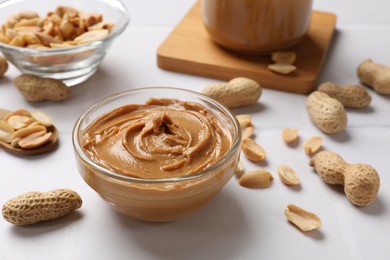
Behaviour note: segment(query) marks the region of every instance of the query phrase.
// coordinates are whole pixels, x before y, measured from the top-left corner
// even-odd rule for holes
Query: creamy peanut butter
[[[159,222],[176,220],[188,215],[202,207],[218,194],[222,188],[234,175],[240,154],[239,145],[241,141],[239,127],[233,116],[220,108],[215,107],[208,109],[202,105],[208,103],[199,98],[200,102],[186,102],[173,99],[152,99],[142,104],[126,104],[125,98],[130,92],[118,96],[121,106],[101,115],[94,110],[93,123],[86,122],[82,129],[79,129],[82,120],[77,122],[75,128],[77,166],[85,182],[95,190],[117,211],[133,218],[145,221]],[[90,120],[87,113],[83,119]],[[102,170],[97,164],[110,171]],[[143,92],[154,91],[146,88]],[[197,95],[183,92],[187,95]],[[91,163],[88,158],[96,163]]]
[[[292,46],[300,41],[306,33],[309,27],[311,15],[312,0],[202,0],[202,12],[203,22],[207,31],[215,42],[224,47],[237,51],[249,53],[261,53],[284,49]]]
[[[166,178],[189,175],[193,174],[212,165],[224,156],[232,144],[232,138],[227,126],[209,110],[197,103],[185,102],[173,99],[151,99],[145,104],[131,104],[119,107],[101,116],[86,128],[84,133],[82,146],[86,153],[93,161],[107,169],[126,176],[141,178]]]

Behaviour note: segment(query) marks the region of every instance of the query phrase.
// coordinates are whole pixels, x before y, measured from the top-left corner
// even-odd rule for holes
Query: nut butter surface
[[[88,156],[98,164],[119,174],[142,178],[166,178],[193,174],[217,162],[231,147],[232,137],[225,124],[209,110],[198,103],[184,102],[173,99],[151,99],[145,104],[130,104],[115,109],[97,118],[85,131],[83,137],[83,148]]]

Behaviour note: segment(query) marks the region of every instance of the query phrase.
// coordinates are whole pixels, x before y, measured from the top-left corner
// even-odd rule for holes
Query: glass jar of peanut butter
[[[311,18],[312,0],[202,0],[202,20],[207,31],[213,40],[221,46],[231,50],[252,54],[258,54],[267,53],[278,50],[283,50],[295,45],[302,40],[308,30]]]

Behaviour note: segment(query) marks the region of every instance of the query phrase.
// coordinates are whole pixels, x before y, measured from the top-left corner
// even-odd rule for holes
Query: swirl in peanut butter
[[[151,99],[145,104],[130,104],[115,109],[101,116],[88,126],[83,135],[83,148],[88,156],[96,163],[110,170],[123,175],[141,178],[166,178],[193,174],[213,164],[223,157],[231,147],[232,138],[229,130],[223,122],[212,112],[200,104],[189,102],[184,102],[174,99]]]

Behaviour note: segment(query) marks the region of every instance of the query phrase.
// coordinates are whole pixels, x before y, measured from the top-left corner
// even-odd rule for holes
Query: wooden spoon
[[[34,148],[28,149],[24,149],[16,147],[14,147],[10,144],[0,140],[0,147],[9,152],[14,154],[25,155],[33,155],[45,153],[55,148],[58,143],[58,132],[56,128],[53,125],[49,127],[48,126],[47,131],[52,133],[51,137],[48,142],[41,146]],[[0,119],[4,118],[4,117],[10,113],[11,113],[11,111],[4,109],[0,108]]]

